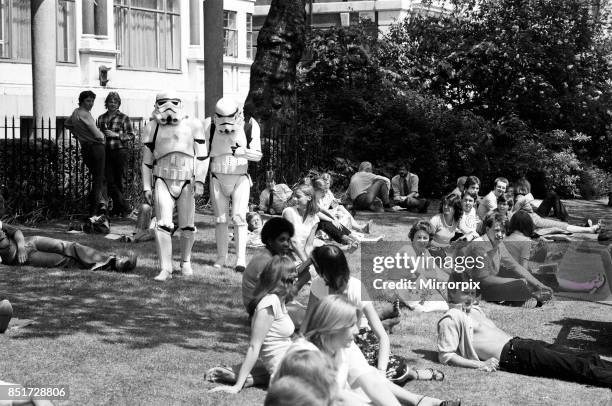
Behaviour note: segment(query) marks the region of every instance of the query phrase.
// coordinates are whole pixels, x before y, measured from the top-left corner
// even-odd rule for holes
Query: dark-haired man
[[[90,112],[93,107],[96,96],[94,92],[88,90],[80,93],[78,100],[79,107],[75,109],[69,118],[65,121],[65,127],[71,130],[72,134],[77,138],[80,144],[83,161],[87,167],[92,177],[92,187],[89,198],[90,200],[90,214],[106,214],[107,206],[107,200],[105,186],[105,135],[96,126],[94,119]]]
[[[493,213],[485,218],[483,225],[485,233],[480,237],[473,240],[466,249],[466,256],[474,259],[474,265],[469,272],[469,276],[480,282],[482,298],[487,301],[502,302],[514,305],[522,304],[526,307],[534,307],[542,304],[550,299],[552,295],[552,289],[539,281],[526,269],[519,264],[508,251],[503,242],[508,219],[500,213]]]
[[[444,364],[493,372],[498,370],[532,376],[540,376],[598,386],[612,388],[612,363],[601,359],[597,353],[573,350],[569,348],[536,340],[514,337],[496,326],[484,313],[480,307],[472,305],[473,299],[469,293],[458,290],[449,290],[449,309],[438,322],[437,329],[438,334],[437,343],[439,361]]]

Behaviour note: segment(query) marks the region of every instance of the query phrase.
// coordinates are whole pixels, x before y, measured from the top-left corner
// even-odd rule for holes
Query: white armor
[[[230,217],[230,198],[232,203],[231,217],[234,227],[235,242],[237,255],[236,270],[243,270],[246,265],[247,226],[246,219],[250,190],[252,183],[248,173],[248,161],[258,161],[262,158],[259,126],[254,119],[250,119],[251,134],[249,143],[243,125],[242,113],[237,103],[229,99],[223,98],[216,103],[214,120],[208,117],[205,121],[205,137],[210,149],[210,159],[211,177],[210,188],[216,224],[216,240],[218,257],[214,267],[226,266],[228,250],[228,225]],[[211,143],[211,131],[214,122],[214,132]]]
[[[157,101],[153,115],[153,119],[146,125],[142,139],[143,145],[143,161],[142,168],[143,188],[145,192],[155,189],[154,201],[157,223],[155,231],[157,247],[161,271],[156,280],[165,280],[171,278],[172,270],[172,247],[171,236],[174,229],[172,218],[175,205],[178,213],[178,225],[181,230],[180,244],[181,250],[181,270],[184,275],[192,275],[190,259],[196,231],[194,223],[195,202],[194,194],[201,194],[208,170],[207,149],[204,140],[202,123],[199,119],[183,117],[181,110],[168,109],[161,112]],[[163,105],[180,106],[180,98],[167,99],[169,92],[158,94],[157,100],[161,100]]]

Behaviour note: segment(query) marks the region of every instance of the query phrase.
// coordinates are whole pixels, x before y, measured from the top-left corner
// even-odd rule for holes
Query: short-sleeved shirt
[[[371,302],[366,290],[359,279],[351,276],[348,281],[346,289],[343,293],[347,296],[348,301],[362,311],[367,304]],[[330,290],[329,286],[326,285],[324,279],[319,276],[312,281],[311,292],[317,299],[321,300],[329,295],[333,294]],[[360,328],[369,326],[367,319],[362,313],[362,317],[359,323]]]
[[[477,214],[483,221],[487,215],[497,208],[497,198],[493,191],[490,191],[487,195],[483,197],[478,207]]]
[[[440,247],[447,247],[450,245],[450,241],[454,236],[457,229],[457,222],[454,221],[449,225],[446,224],[442,214],[439,214],[432,217],[429,221],[433,229],[434,234],[431,242],[433,246]]]
[[[438,355],[440,363],[447,364],[452,357],[452,355],[456,353],[464,358],[471,360],[479,360],[478,356],[473,344],[474,338],[474,329],[472,320],[470,316],[462,310],[455,308],[450,308],[438,322],[437,329],[438,333],[437,342]],[[471,312],[478,312],[482,313],[482,310],[477,306],[472,306]]]
[[[285,306],[276,294],[268,294],[262,298],[256,308],[255,313],[271,308],[274,316],[274,320],[262,344],[259,357],[264,364],[271,376],[280,362],[292,343],[291,337],[295,330],[295,326],[289,315]],[[252,323],[254,323],[256,315],[254,315]]]
[[[470,212],[466,213],[464,212],[460,218],[458,228],[464,235],[474,237],[478,237],[478,231],[481,225],[481,220],[478,216],[474,207]],[[472,240],[469,237],[468,240]]]
[[[274,214],[278,214],[282,213],[288,202],[293,193],[291,189],[288,185],[284,184],[276,184],[272,191],[267,188],[262,191],[260,195],[259,202],[259,209],[269,214],[271,208],[274,210]],[[271,192],[273,197],[272,200],[272,207],[269,207]]]
[[[370,172],[365,172],[361,171],[354,174],[351,178],[348,190],[348,194],[353,201],[357,196],[367,192],[370,187],[377,180],[383,180],[390,185],[390,179],[374,174]]]
[[[299,249],[303,249],[307,255],[310,255],[313,248],[312,246],[308,247],[305,246],[309,236],[314,226],[315,226],[319,223],[319,219],[317,215],[309,215],[304,219],[294,207],[288,207],[283,210],[282,217],[286,219],[292,223],[294,227],[294,235],[292,239]]]
[[[405,178],[403,178],[399,175],[394,176],[391,180],[391,186],[395,197],[406,196],[411,193],[415,192],[418,193],[419,177],[415,174],[409,172]]]

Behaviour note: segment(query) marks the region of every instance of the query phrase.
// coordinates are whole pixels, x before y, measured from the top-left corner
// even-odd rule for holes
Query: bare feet
[[[219,366],[221,367],[215,367],[208,370],[206,374],[206,379],[210,382],[224,383],[228,383],[232,384],[236,382],[237,376],[231,368],[227,367]]]

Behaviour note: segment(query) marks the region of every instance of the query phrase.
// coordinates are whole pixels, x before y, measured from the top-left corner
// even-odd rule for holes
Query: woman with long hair
[[[346,258],[343,253],[338,247],[331,245],[314,248],[311,258],[314,267],[319,277],[313,281],[305,319],[313,310],[319,301],[330,295],[337,294],[343,295],[362,312],[363,316],[359,321],[359,330],[355,341],[371,366],[375,366],[394,382],[403,383],[409,380],[419,379],[426,380],[443,380],[444,374],[439,371],[431,370],[411,370],[405,358],[390,354],[390,342],[389,337],[384,328],[380,318],[359,279],[350,276],[350,272]],[[399,307],[395,315],[399,318]]]
[[[293,251],[302,262],[306,262],[310,253],[313,248],[314,239],[319,221],[317,214],[319,210],[313,187],[308,185],[300,185],[294,189],[291,201],[293,205],[288,207],[283,210],[282,217],[293,224],[295,232],[292,238]]]
[[[295,327],[287,311],[285,304],[291,301],[295,293],[294,284],[296,275],[294,262],[288,256],[274,256],[260,275],[251,301],[248,306],[248,311],[251,322],[251,335],[249,345],[245,359],[237,373],[233,370],[221,367],[213,368],[206,373],[209,381],[233,384],[233,386],[220,386],[212,389],[211,392],[222,391],[232,393],[238,393],[243,387],[266,383],[268,378],[272,375],[291,343],[291,337],[294,332]],[[262,361],[269,375],[265,376],[254,376],[250,374],[258,359]]]
[[[313,182],[313,186],[319,210],[317,214],[319,218],[318,228],[326,233],[330,238],[339,243],[347,245],[350,247],[357,247],[359,244],[357,237],[352,234],[351,230],[341,224],[332,211],[327,192],[332,193],[325,190],[326,184],[324,180],[319,178]],[[333,194],[331,196],[333,199]]]
[[[404,402],[414,405],[425,406],[452,406],[460,405],[460,401],[441,401],[437,399],[415,394],[408,391],[388,380],[373,367],[369,365],[361,352],[354,342],[354,337],[358,332],[357,324],[361,316],[360,310],[356,307],[343,295],[329,295],[320,301],[307,316],[302,326],[301,332],[304,338],[297,341],[289,351],[298,348],[321,351],[331,357],[333,363],[336,369],[336,381],[341,392],[348,392],[353,396],[357,396],[365,402],[371,402],[376,405],[394,406]]]
[[[508,235],[504,240],[504,244],[512,256],[520,265],[529,270],[532,267],[530,261],[536,258],[546,259],[547,251],[545,245],[535,243],[531,238],[533,234],[535,226],[529,214],[522,211],[519,211],[513,215],[510,221],[508,229]],[[594,279],[590,281],[578,282],[562,278],[554,274],[555,279],[551,285],[557,285],[562,291],[570,291],[587,292],[597,290],[605,284],[606,280],[604,274],[596,274]]]

